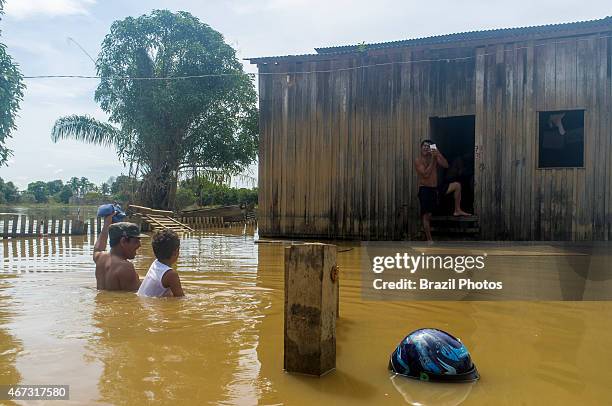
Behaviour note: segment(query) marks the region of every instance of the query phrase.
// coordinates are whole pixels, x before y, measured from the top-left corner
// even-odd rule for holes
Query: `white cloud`
[[[88,14],[87,8],[92,5],[95,4],[96,0],[9,0],[5,6],[6,15],[18,19],[23,19],[38,15],[53,16]]]

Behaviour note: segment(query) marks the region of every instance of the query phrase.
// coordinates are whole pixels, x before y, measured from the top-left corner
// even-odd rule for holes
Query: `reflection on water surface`
[[[155,401],[183,404],[398,404],[407,403],[427,405],[482,404],[599,404],[612,402],[608,389],[612,359],[612,304],[605,302],[367,302],[360,298],[360,247],[337,254],[341,272],[341,316],[338,322],[337,371],[321,379],[286,374],[282,370],[283,287],[282,244],[253,244],[253,236],[221,229],[216,233],[198,234],[183,238],[178,268],[187,296],[183,300],[139,298],[133,294],[96,291],[91,256],[94,241],[88,237],[56,237],[0,241],[0,383],[69,384],[73,404],[91,403],[132,405]],[[435,327],[451,331],[467,344],[483,378],[474,385],[435,385],[391,376],[386,369],[388,355],[405,334],[419,327]],[[146,241],[134,263],[142,278],[152,260],[152,252]]]

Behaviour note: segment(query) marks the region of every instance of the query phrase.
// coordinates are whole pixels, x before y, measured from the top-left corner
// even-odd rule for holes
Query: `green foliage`
[[[232,188],[226,185],[216,184],[204,178],[198,177],[181,182],[181,186],[176,193],[184,193],[183,190],[189,190],[196,198],[196,203],[202,206],[218,205],[253,204],[257,204],[258,200],[258,192],[257,188],[252,189],[240,188]]]
[[[53,129],[52,138],[56,141],[62,138],[73,138],[92,143],[115,145],[123,162],[135,165],[142,174],[144,181],[140,189],[141,202],[152,207],[169,208],[173,206],[178,174],[182,168],[206,168],[236,174],[253,162],[257,154],[258,134],[256,96],[252,79],[245,74],[233,48],[225,43],[222,35],[189,13],[155,10],[149,15],[114,22],[102,45],[102,49],[97,61],[97,72],[102,78],[94,97],[114,125],[101,123],[89,117],[71,116],[59,119]],[[222,75],[178,80],[126,80],[125,77],[162,78],[207,75]]]
[[[0,204],[9,204],[18,202],[19,198],[19,191],[11,181],[5,183],[1,177],[0,179]]]
[[[81,180],[77,177],[72,177],[67,183],[67,184],[71,189],[74,193],[77,193],[79,189],[80,181]]]
[[[21,194],[19,198],[19,202],[22,203],[28,204],[37,203],[37,202],[36,198],[34,194],[30,192],[25,192]]]
[[[11,132],[16,129],[15,121],[16,115],[19,108],[19,104],[23,97],[23,91],[25,86],[23,83],[23,78],[19,70],[17,65],[6,51],[6,46],[0,42],[0,166],[5,164],[12,153],[5,145],[7,139],[11,137]],[[0,2],[0,15],[2,12],[3,6],[3,2]]]
[[[98,188],[95,184],[91,182],[85,177],[81,177],[79,183],[79,192],[82,196],[90,192],[98,192]]]
[[[81,198],[89,193],[98,193],[98,188],[85,177],[79,178],[73,177],[65,184],[60,179],[47,182],[41,181],[32,182],[28,184],[27,190],[21,193],[12,182],[6,182],[0,177],[0,203],[10,204],[21,203],[42,203],[55,202],[67,204],[70,203],[70,198],[79,194]],[[93,199],[97,199],[97,194],[88,196]]]
[[[179,188],[176,194],[176,201],[175,206],[177,210],[181,210],[195,203],[197,198],[191,189]]]
[[[101,122],[89,116],[70,115],[56,120],[52,132],[52,141],[56,142],[61,139],[76,138],[84,142],[97,145],[108,146],[117,145],[116,141],[118,138],[118,130],[110,124]]]
[[[62,190],[64,186],[62,181],[60,180],[55,180],[53,181],[47,182],[46,185],[48,192],[50,195],[54,195],[58,193]]]
[[[104,195],[99,192],[95,191],[88,191],[90,192],[86,192],[83,198],[85,204],[103,204],[106,200],[107,199]]]
[[[44,181],[37,181],[28,184],[27,191],[31,193],[34,196],[36,203],[44,203],[48,202],[49,195],[47,185]]]
[[[112,195],[115,200],[126,203],[129,202],[134,202],[135,198],[135,192],[139,189],[141,182],[135,178],[123,175],[119,175],[115,180],[110,186],[110,190]]]
[[[66,184],[58,194],[58,198],[59,202],[66,204],[70,203],[70,198],[73,197],[74,193],[71,187],[67,185]]]
[[[77,178],[79,177],[72,177],[66,184],[72,191],[74,195],[81,198],[87,193],[91,191],[98,191],[97,186],[91,182],[85,177]]]

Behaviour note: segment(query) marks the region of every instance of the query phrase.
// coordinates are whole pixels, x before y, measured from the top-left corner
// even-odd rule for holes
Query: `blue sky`
[[[223,34],[227,42],[236,48],[240,58],[289,54],[312,53],[314,47],[371,42],[378,42],[449,33],[494,28],[536,25],[601,18],[612,14],[612,4],[607,0],[574,2],[565,0],[551,1],[516,0],[511,2],[438,0],[434,2],[371,0],[208,0],[202,1],[118,0],[8,0],[5,7],[6,14],[1,23],[2,39],[24,75],[67,74],[94,75],[95,71],[92,61],[68,38],[73,38],[96,59],[102,41],[113,21],[147,13],[154,9],[184,10],[190,12]],[[21,189],[34,180],[68,179],[73,176],[86,176],[97,184],[127,171],[116,158],[115,150],[68,141],[52,144],[49,131],[57,118],[69,114],[88,114],[104,120],[106,116],[92,99],[98,80],[62,79],[35,79],[26,81],[27,87],[17,123],[18,127],[8,145],[15,152],[8,165],[0,169],[0,177],[14,181]],[[257,72],[254,67],[245,62],[247,72]]]

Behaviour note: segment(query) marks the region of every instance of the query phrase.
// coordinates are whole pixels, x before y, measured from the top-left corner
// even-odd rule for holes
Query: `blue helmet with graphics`
[[[398,374],[426,381],[440,381],[471,382],[479,379],[479,375],[467,349],[457,338],[441,330],[430,328],[415,330],[404,338],[391,355],[389,363],[389,369]]]

